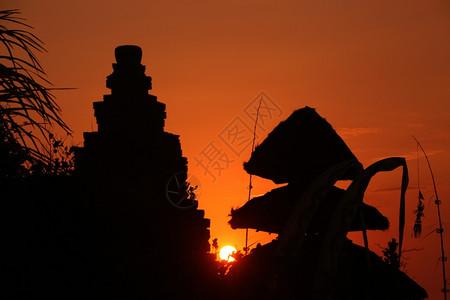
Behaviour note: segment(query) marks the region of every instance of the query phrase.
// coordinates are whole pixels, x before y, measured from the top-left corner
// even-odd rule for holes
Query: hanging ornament
[[[422,229],[422,227],[421,222],[422,224],[421,218],[424,217],[424,212],[423,214],[424,209],[424,205],[422,201],[424,198],[419,188],[418,196],[418,200],[417,209],[413,212],[416,214],[416,218],[413,229],[414,233],[414,237],[420,237]]]

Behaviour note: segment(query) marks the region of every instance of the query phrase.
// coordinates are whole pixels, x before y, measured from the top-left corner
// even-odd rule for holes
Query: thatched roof
[[[242,228],[250,228],[262,231],[277,233],[281,232],[295,205],[302,193],[304,189],[288,185],[283,187],[275,189],[262,196],[253,198],[240,208],[231,212],[231,219],[229,223],[233,229]],[[318,209],[318,212],[313,219],[308,232],[322,232],[325,230],[334,208],[344,191],[334,186],[327,195]],[[376,208],[363,203],[362,208],[365,217],[366,229],[373,230],[386,230],[389,225],[388,219],[381,214]],[[360,215],[358,212],[350,228],[350,231],[361,231]]]
[[[312,108],[305,107],[292,113],[290,117],[279,124],[255,150],[252,154],[250,160],[244,164],[244,168],[248,173],[273,180],[275,183],[302,182],[311,182],[319,175],[330,167],[338,163],[348,159],[357,159],[344,142],[337,134],[329,123],[324,119]],[[346,174],[340,179],[354,179],[354,173],[358,170],[354,170]]]

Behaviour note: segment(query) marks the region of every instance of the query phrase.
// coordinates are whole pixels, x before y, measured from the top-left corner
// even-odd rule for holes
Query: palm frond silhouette
[[[55,101],[55,97],[51,92],[51,88],[45,87],[52,84],[46,79],[46,75],[35,53],[41,53],[46,51],[43,43],[39,38],[29,31],[32,27],[25,23],[25,19],[20,16],[20,11],[16,9],[0,10],[0,117],[0,126],[2,127],[3,141],[14,140],[21,146],[23,152],[32,160],[49,161],[51,157],[48,155],[49,135],[55,126],[63,130],[66,134],[70,134],[70,130],[61,117],[61,109]]]

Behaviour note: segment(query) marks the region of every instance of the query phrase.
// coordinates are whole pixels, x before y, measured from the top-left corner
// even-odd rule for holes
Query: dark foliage
[[[383,259],[385,263],[391,266],[396,269],[400,269],[400,259],[398,253],[397,254],[398,248],[398,244],[395,238],[391,238],[393,239],[388,243],[388,247],[382,250],[384,257]]]
[[[45,78],[45,73],[35,53],[45,51],[42,41],[29,31],[32,27],[26,24],[23,18],[19,17],[19,10],[0,10],[0,47],[2,51],[0,55],[0,127],[2,154],[1,159],[6,160],[0,163],[7,166],[11,176],[22,176],[27,173],[26,169],[34,165],[53,164],[49,151],[50,135],[51,131],[58,127],[68,134],[70,130],[61,118],[60,109],[49,89],[44,85],[51,85]]]

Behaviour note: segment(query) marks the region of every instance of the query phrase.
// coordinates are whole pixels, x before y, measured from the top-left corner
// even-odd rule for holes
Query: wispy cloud
[[[420,159],[424,158],[424,156],[423,152],[419,151],[419,153],[415,152],[410,152],[403,155],[400,157],[404,157],[407,161],[412,160],[416,160],[418,156],[419,158]],[[436,149],[438,150],[434,150],[426,151],[427,156],[430,157],[444,152],[444,150],[442,150]]]
[[[364,135],[377,133],[381,132],[381,129],[377,127],[358,127],[354,128],[337,128],[337,133],[343,138],[349,138]]]
[[[424,127],[424,124],[422,123],[405,123],[406,126],[412,128],[420,128]]]
[[[394,153],[388,156],[393,157],[401,157],[405,158],[406,161],[412,161],[417,159],[418,158],[422,160],[423,158],[424,160],[424,154],[420,150],[418,154],[416,151],[415,151],[399,153],[396,154]],[[430,157],[446,152],[443,150],[438,149],[436,150],[431,150],[426,152],[428,157]],[[372,158],[372,161],[376,161],[387,158],[385,157],[387,156],[377,156]]]
[[[401,187],[399,186],[395,186],[397,187],[391,187],[375,188],[371,189],[371,192],[385,192],[400,191]]]
[[[401,186],[399,182],[398,186],[384,187],[377,187],[370,189],[370,192],[384,192],[399,191],[401,190]],[[418,189],[417,185],[411,185],[411,184],[406,188],[410,191],[414,191],[418,190]],[[421,188],[422,191],[428,188],[431,188],[431,185],[422,185]]]

